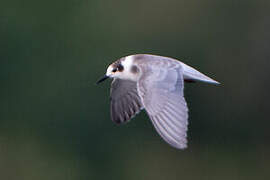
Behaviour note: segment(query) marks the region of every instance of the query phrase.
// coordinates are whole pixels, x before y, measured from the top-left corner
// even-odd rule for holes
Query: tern
[[[213,84],[218,84],[220,83],[208,77],[200,72],[178,60],[168,57],[146,54],[136,54],[120,58],[116,61],[108,66],[105,76],[100,79],[97,84],[109,78],[114,78],[111,84],[110,97],[110,108],[112,121],[118,124],[126,123],[142,110],[145,109],[153,125],[160,136],[170,145],[178,149],[183,149],[187,147],[188,114],[188,108],[184,96],[184,82],[200,81]]]

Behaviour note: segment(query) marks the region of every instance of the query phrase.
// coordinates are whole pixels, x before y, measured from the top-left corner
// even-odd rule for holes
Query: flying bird
[[[145,109],[154,127],[161,137],[170,145],[178,149],[183,149],[187,147],[188,112],[188,108],[184,96],[184,82],[202,81],[203,82],[215,84],[219,84],[220,83],[210,78],[191,67],[173,58],[147,54],[137,54],[120,58],[108,67],[105,76],[100,79],[97,84],[109,78],[114,78],[111,84],[110,99],[110,104],[111,118],[114,123],[121,124],[127,122],[142,110]]]

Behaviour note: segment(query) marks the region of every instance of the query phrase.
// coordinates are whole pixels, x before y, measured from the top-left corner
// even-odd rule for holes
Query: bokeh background
[[[269,0],[206,0],[202,1],[194,0],[116,0],[112,1],[100,0],[48,0],[44,1],[30,0],[1,0],[0,5],[0,118],[0,179],[17,180],[44,180],[111,179],[124,180],[153,179],[157,180],[170,179],[237,180],[270,179],[270,125],[269,112],[270,4]],[[153,128],[145,112],[140,114],[128,124],[119,126],[112,123],[109,116],[109,80],[97,87],[94,82],[105,73],[107,65],[121,57],[137,53],[148,53],[174,57],[194,67],[222,83],[219,87],[202,83],[186,84],[185,93],[190,110],[189,115],[189,148],[183,151],[172,148],[161,139]]]

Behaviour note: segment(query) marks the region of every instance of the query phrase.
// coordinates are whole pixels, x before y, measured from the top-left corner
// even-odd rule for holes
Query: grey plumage
[[[139,113],[142,107],[141,100],[138,94],[137,89],[137,83],[129,80],[114,79],[111,85],[110,102],[111,113],[111,117],[112,121],[118,124],[126,122],[136,115],[136,113]]]
[[[164,140],[173,146],[177,148],[185,148],[187,142],[186,137],[187,127],[188,109],[185,100],[183,96],[183,77],[182,73],[181,68],[175,69],[170,69],[166,71],[154,70],[158,67],[150,67],[155,69],[146,73],[142,76],[138,83],[138,89],[140,97],[143,99],[143,104],[153,124],[157,131]],[[151,79],[157,75],[164,78],[156,78],[153,82]],[[159,72],[159,74],[155,73]]]

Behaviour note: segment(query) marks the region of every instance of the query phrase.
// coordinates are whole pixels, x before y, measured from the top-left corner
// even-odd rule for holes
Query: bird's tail
[[[181,65],[183,69],[183,72],[184,80],[188,82],[189,81],[200,81],[208,83],[216,84],[220,84],[220,83],[207,76],[193,68],[181,62]]]

